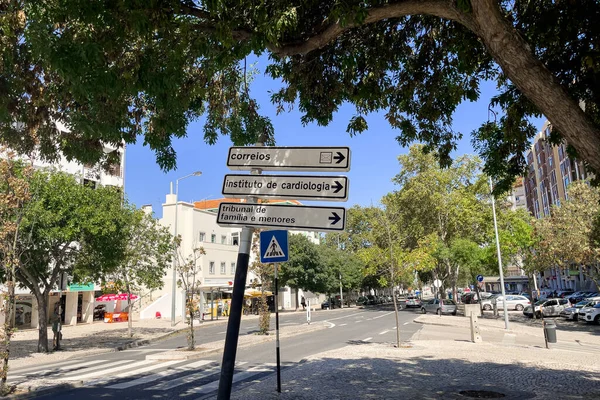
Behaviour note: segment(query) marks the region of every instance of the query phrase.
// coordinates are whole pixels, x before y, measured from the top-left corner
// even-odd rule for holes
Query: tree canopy
[[[357,111],[347,124],[350,135],[368,130],[368,113],[383,112],[391,127],[398,129],[398,140],[403,146],[416,140],[426,144],[426,150],[434,150],[443,165],[450,165],[450,156],[462,134],[453,128],[452,116],[461,102],[478,100],[482,81],[495,80],[501,93],[490,101],[494,115],[472,134],[474,144],[485,164],[485,172],[499,179],[498,192],[508,189],[513,177],[525,170],[524,152],[536,130],[527,117],[545,115],[553,125],[553,140],[565,139],[590,166],[600,172],[600,56],[596,45],[600,36],[600,3],[594,0],[565,1],[539,0],[413,0],[327,2],[307,0],[273,2],[176,0],[89,2],[70,0],[0,2],[0,140],[25,153],[38,144],[44,157],[56,157],[60,149],[67,157],[89,162],[104,158],[101,143],[134,143],[139,136],[155,152],[161,168],[174,168],[176,158],[171,139],[185,136],[188,123],[206,115],[204,138],[213,144],[219,133],[229,135],[236,144],[253,143],[261,133],[273,139],[271,122],[259,112],[247,89],[245,57],[253,54],[269,56],[268,74],[284,84],[271,98],[280,111],[297,106],[303,123],[328,124],[343,103],[351,103]],[[53,122],[62,121],[68,129],[59,131]]]

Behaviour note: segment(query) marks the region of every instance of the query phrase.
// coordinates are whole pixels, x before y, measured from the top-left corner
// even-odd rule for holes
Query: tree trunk
[[[133,336],[132,327],[132,318],[131,297],[131,288],[128,281],[126,281],[126,289],[128,297],[127,301],[128,319],[128,336],[131,338]]]
[[[193,296],[193,292],[192,295],[186,295],[186,303],[189,315],[190,320],[189,325],[190,328],[188,336],[188,350],[192,351],[195,347],[194,324],[194,311]]]
[[[471,2],[477,33],[491,54],[511,81],[549,120],[552,124],[562,135],[564,139],[576,149],[579,156],[590,164],[595,171],[600,171],[600,131],[586,115],[579,105],[577,99],[573,99],[555,77],[533,53],[530,47],[503,15],[497,0],[478,0]]]
[[[296,296],[295,308],[296,312],[299,308],[299,291],[298,293],[299,288],[295,288],[295,298]]]
[[[396,334],[397,348],[400,348],[401,344],[400,331],[400,326],[398,312],[397,300],[392,285],[392,295],[395,313],[396,329]]]
[[[47,290],[43,293],[36,291],[34,293],[38,306],[38,343],[37,352],[49,352],[48,341],[48,319],[47,310],[49,294]]]
[[[4,329],[3,347],[2,355],[3,361],[1,377],[1,394],[4,395],[8,390],[6,386],[8,371],[8,367],[10,355],[10,348],[11,338],[14,331],[14,323],[13,325],[15,309],[15,290],[14,273],[9,270],[6,283],[5,283],[8,289],[8,293],[4,300],[4,316],[5,314]],[[13,272],[14,268],[12,268]]]

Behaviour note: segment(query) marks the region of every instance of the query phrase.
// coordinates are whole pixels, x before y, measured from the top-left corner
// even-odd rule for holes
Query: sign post
[[[276,230],[272,231],[264,231],[260,233],[260,255],[261,263],[265,263],[274,262],[274,276],[275,312],[276,334],[276,360],[277,382],[277,391],[281,393],[280,343],[279,328],[278,285],[278,263],[288,261],[289,257],[288,236],[288,232],[283,230]]]

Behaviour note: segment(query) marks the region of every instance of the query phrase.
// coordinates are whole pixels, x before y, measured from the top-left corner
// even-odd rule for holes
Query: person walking
[[[51,319],[52,324],[53,338],[53,350],[60,350],[60,341],[62,338],[61,328],[62,328],[61,324],[60,307],[55,307],[53,315]]]
[[[224,306],[223,310],[224,312],[224,316],[229,316],[229,300],[225,300],[224,302]]]
[[[302,296],[301,300],[301,304],[303,308],[304,311],[306,308],[306,301],[304,296]]]

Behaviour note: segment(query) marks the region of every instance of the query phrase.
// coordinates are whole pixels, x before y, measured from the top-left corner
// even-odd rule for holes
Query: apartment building
[[[568,199],[568,187],[570,183],[588,178],[588,174],[582,162],[568,156],[566,144],[554,145],[548,141],[552,128],[548,120],[536,137],[530,151],[526,154],[527,162],[527,170],[524,183],[526,202],[528,211],[537,218],[542,218],[550,215],[551,205],[560,206],[562,202]],[[582,273],[581,268],[572,269],[549,266],[549,268],[541,273],[538,278],[540,288],[546,288],[554,290],[595,290],[595,284]]]

